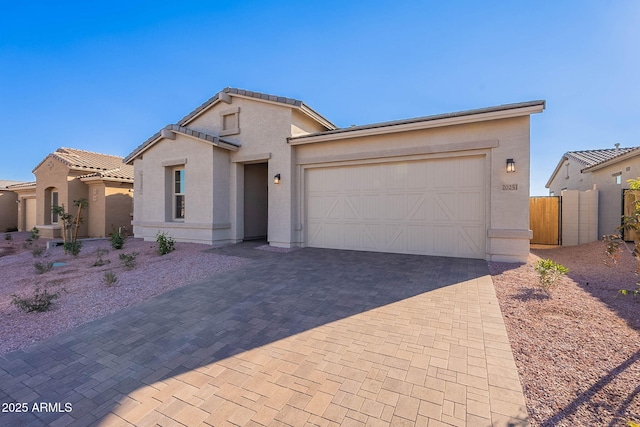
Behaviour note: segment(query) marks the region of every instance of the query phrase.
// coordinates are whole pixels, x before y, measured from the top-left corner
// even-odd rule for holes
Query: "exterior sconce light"
[[[507,173],[510,173],[515,172],[515,163],[514,159],[511,158],[506,160],[506,169]]]
[[[280,182],[281,176],[280,174],[276,174],[274,177],[274,184],[279,184]]]

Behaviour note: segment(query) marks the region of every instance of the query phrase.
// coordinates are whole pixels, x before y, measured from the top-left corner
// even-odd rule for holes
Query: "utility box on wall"
[[[593,242],[599,240],[598,231],[598,191],[595,187],[593,190],[582,191],[576,190],[566,190],[562,192],[562,246],[570,246]]]

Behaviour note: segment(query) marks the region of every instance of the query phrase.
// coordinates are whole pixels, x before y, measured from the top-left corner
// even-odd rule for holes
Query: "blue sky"
[[[548,101],[546,111],[531,117],[531,195],[547,195],[544,185],[564,151],[613,147],[617,141],[623,147],[640,145],[640,2],[635,0],[599,1],[339,1],[113,1],[105,2],[10,2],[3,4],[3,24],[0,28],[0,120],[2,156],[0,179],[34,180],[31,170],[51,151],[64,146],[124,156],[166,124],[174,123],[224,87],[229,86],[300,99],[341,127],[540,99]]]

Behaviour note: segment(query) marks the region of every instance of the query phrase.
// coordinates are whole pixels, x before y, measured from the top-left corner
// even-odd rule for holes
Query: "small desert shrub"
[[[175,249],[175,242],[173,238],[164,232],[158,232],[156,236],[156,241],[158,245],[157,249],[158,255],[163,255],[167,254],[171,252]]]
[[[111,286],[117,282],[118,281],[117,277],[115,273],[110,271],[104,273],[103,282],[104,282],[106,286]]]
[[[540,284],[543,290],[548,294],[555,286],[557,281],[569,271],[566,267],[549,259],[542,259],[534,264],[534,269],[539,275]]]
[[[34,240],[38,240],[40,236],[39,234],[39,230],[37,227],[33,227],[30,231],[30,239],[36,241]]]
[[[99,249],[96,249],[95,253],[97,257],[96,261],[91,265],[94,266],[102,266],[106,264],[110,263],[110,260],[104,260],[102,257],[108,253],[108,249],[101,248],[97,248]]]
[[[82,242],[78,241],[69,241],[65,243],[64,242],[63,246],[65,253],[69,253],[76,257],[78,256],[81,250],[82,246]]]
[[[136,264],[136,257],[140,254],[137,252],[134,252],[130,253],[123,253],[119,255],[119,258],[122,263],[126,268],[130,270],[134,268]]]
[[[36,262],[34,265],[37,274],[43,274],[49,271],[53,268],[53,262],[46,262],[48,263],[42,262]]]
[[[110,239],[110,243],[112,247],[112,248],[117,250],[122,249],[123,245],[124,245],[125,239],[124,235],[118,230],[114,229],[111,235]]]
[[[39,245],[35,246],[31,249],[31,251],[32,255],[35,257],[40,257],[43,255],[46,250],[47,249],[43,246]]]
[[[41,292],[39,287],[37,287],[33,296],[24,298],[18,296],[13,294],[12,304],[16,305],[19,308],[26,312],[43,312],[48,311],[53,300],[57,299],[59,297],[59,293],[50,293],[45,289]]]
[[[8,241],[12,240],[12,235],[8,233],[6,233],[5,236],[5,240],[9,240]]]

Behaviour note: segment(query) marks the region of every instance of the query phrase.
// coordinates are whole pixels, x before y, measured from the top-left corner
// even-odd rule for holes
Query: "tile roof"
[[[417,117],[413,118],[362,125],[336,129],[322,132],[307,134],[289,138],[291,140],[310,138],[322,135],[328,135],[351,132],[355,131],[388,127],[416,123],[440,120],[467,116],[523,108],[538,106],[545,106],[545,100],[535,100],[526,102],[507,104],[491,107],[482,108],[463,111],[426,116]]]
[[[640,147],[630,147],[628,148],[621,148],[599,149],[590,150],[572,151],[567,152],[563,157],[571,157],[581,163],[586,167],[590,167],[610,160],[618,156],[623,155]]]
[[[175,124],[170,124],[154,134],[133,150],[123,161],[128,162],[132,160],[148,147],[160,138],[163,130],[169,130],[173,132],[177,132],[211,142],[212,144],[217,145],[221,142],[232,146],[239,147],[239,144],[226,140],[210,134],[199,131],[183,126]]]
[[[8,186],[7,187],[8,190],[16,190],[33,188],[35,191],[36,184],[35,180],[31,182],[25,182],[14,184],[12,184]]]
[[[264,101],[280,103],[284,105],[301,109],[320,122],[325,124],[326,128],[337,128],[335,125],[305,104],[300,100],[241,89],[236,88],[226,87],[182,118],[178,121],[176,125],[168,125],[163,129],[168,129],[173,126],[185,127],[189,122],[211,106],[222,99],[225,96],[220,94],[227,94],[248,97]],[[142,151],[155,142],[160,137],[161,131],[157,132],[133,150],[124,160],[127,164]],[[219,140],[226,143],[230,142]]]
[[[69,167],[71,170],[97,173],[103,176],[115,177],[123,179],[129,179],[133,180],[133,167],[124,163],[122,157],[63,147],[59,148],[44,159],[34,168],[34,171],[44,163],[49,157],[53,157]]]
[[[13,185],[23,184],[25,183],[21,181],[9,180],[0,180],[0,190],[4,190],[8,188],[6,187]]]
[[[257,99],[274,102],[282,103],[282,104],[300,107],[303,103],[301,101],[290,98],[266,94],[263,93],[228,87],[225,87],[222,91],[217,93],[177,122],[178,125],[185,125],[194,117],[220,99],[220,93],[232,94],[250,97]]]

